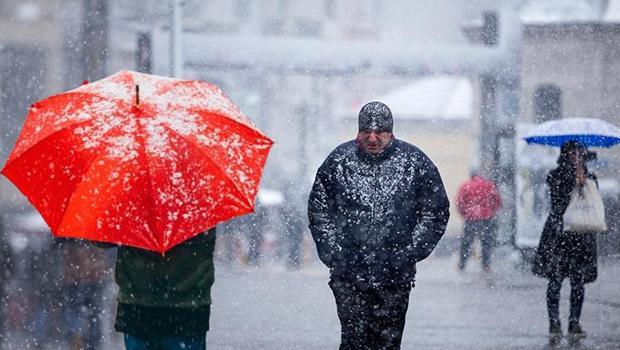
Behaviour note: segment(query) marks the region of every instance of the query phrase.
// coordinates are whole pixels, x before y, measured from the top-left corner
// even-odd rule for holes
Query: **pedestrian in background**
[[[282,216],[284,227],[284,235],[283,240],[285,251],[285,258],[287,267],[293,270],[301,268],[303,260],[303,245],[304,233],[307,227],[307,222],[301,211],[302,210],[290,202],[282,208],[283,210]]]
[[[243,228],[246,234],[248,247],[247,246],[246,260],[247,264],[251,266],[258,267],[260,264],[263,257],[263,253],[265,237],[265,229],[267,226],[267,211],[271,209],[258,205],[254,213],[247,215],[242,218]]]
[[[319,258],[330,270],[330,286],[333,292],[341,325],[341,350],[356,349],[400,349],[410,292],[416,275],[416,263],[428,257],[444,233],[449,216],[449,203],[439,172],[431,160],[418,147],[394,138],[392,113],[384,103],[370,101],[359,112],[359,131],[356,139],[338,146],[319,168],[310,194],[308,208],[309,226],[317,247]]]
[[[56,238],[57,245],[61,250],[63,261],[63,271],[61,295],[65,306],[62,310],[63,325],[65,338],[70,345],[70,349],[96,350],[101,348],[102,340],[101,317],[104,305],[104,292],[109,280],[109,270],[110,262],[104,253],[92,245],[80,240],[61,238]]]
[[[575,141],[570,141],[562,145],[557,168],[551,171],[547,178],[547,184],[550,190],[551,206],[549,214],[544,226],[533,264],[533,274],[549,279],[546,297],[549,321],[550,342],[557,343],[563,334],[559,317],[559,306],[561,285],[564,279],[569,278],[571,287],[568,332],[572,338],[583,338],[585,334],[580,323],[580,319],[585,293],[585,284],[595,281],[597,277],[597,242],[595,233],[569,231],[564,224],[564,215],[571,201],[571,196],[575,188],[582,190],[589,180],[596,182],[596,176],[587,170],[585,158],[587,151],[585,147]]]
[[[457,209],[459,213],[464,219],[464,226],[461,241],[458,265],[459,270],[463,270],[471,253],[471,247],[476,236],[480,241],[483,272],[490,272],[491,266],[491,262],[496,240],[496,217],[498,212],[502,206],[501,196],[497,187],[493,181],[482,176],[479,171],[475,169],[471,171],[471,177],[464,183],[460,186],[457,196]]]

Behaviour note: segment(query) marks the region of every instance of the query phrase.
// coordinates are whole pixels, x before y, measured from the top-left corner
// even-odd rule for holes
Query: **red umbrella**
[[[252,212],[262,172],[272,141],[260,132],[216,86],[202,81],[172,79],[128,71],[122,71],[107,78],[46,99],[32,105],[21,133],[2,173],[25,194],[56,236],[82,238],[131,246],[162,252],[229,218]]]

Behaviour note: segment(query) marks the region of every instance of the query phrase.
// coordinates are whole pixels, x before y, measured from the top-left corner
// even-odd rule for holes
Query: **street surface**
[[[479,261],[472,259],[464,272],[457,271],[454,255],[447,257],[434,256],[419,264],[416,286],[412,291],[402,349],[548,349],[546,308],[545,299],[546,281],[517,268],[511,254],[499,251],[495,259],[494,271],[489,278],[480,273]],[[300,270],[289,270],[280,263],[266,263],[259,267],[254,267],[217,260],[211,321],[208,342],[208,350],[278,350],[338,349],[340,328],[332,293],[328,286],[328,271],[318,262],[308,264]],[[582,324],[589,336],[578,344],[569,344],[565,338],[555,349],[620,350],[620,258],[599,259],[599,278],[595,283],[587,285]],[[2,349],[26,349],[67,350],[70,346],[57,340],[34,340],[31,333],[13,332],[3,341]],[[102,315],[105,343],[103,350],[123,349],[121,335],[112,331],[115,308],[115,288],[111,284],[106,299],[106,313]],[[562,290],[561,315],[565,332],[567,324],[569,286],[566,280]]]
[[[533,276],[527,271],[518,271],[508,262],[496,267],[491,278],[483,278],[477,261],[471,261],[465,272],[457,272],[454,258],[432,258],[419,264],[416,286],[412,291],[402,349],[548,349],[545,295],[546,281]],[[209,349],[337,349],[339,342],[339,326],[332,294],[327,284],[328,278],[327,270],[318,264],[296,271],[290,271],[278,266],[265,266],[257,269],[219,266],[213,297],[214,302],[208,345]],[[557,348],[600,349],[620,349],[620,261],[608,259],[599,262],[599,279],[594,283],[586,286],[586,298],[581,322],[589,336],[579,344],[569,345],[565,339]],[[569,285],[565,280],[562,291],[561,314],[564,330],[567,324]]]

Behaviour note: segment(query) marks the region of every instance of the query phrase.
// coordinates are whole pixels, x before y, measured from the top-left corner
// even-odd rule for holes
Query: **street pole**
[[[481,101],[480,106],[480,125],[479,148],[479,163],[481,172],[489,178],[497,180],[497,165],[498,155],[496,132],[497,104],[496,98],[497,74],[491,73],[487,73],[480,76]],[[484,13],[484,23],[482,29],[482,44],[489,47],[496,46],[498,41],[498,17],[496,13],[490,12]]]
[[[136,68],[138,72],[147,73],[152,73],[152,38],[150,32],[140,32],[137,39],[136,62]]]
[[[495,74],[484,74],[480,76],[481,101],[479,149],[480,155],[480,163],[483,173],[498,183],[503,196],[503,211],[499,214],[498,227],[498,240],[500,244],[514,245],[516,230],[516,166],[515,151],[516,147],[515,132],[515,125],[518,118],[519,110],[521,61],[521,37],[520,29],[513,39],[511,50],[508,54],[509,59],[502,70]],[[489,12],[485,14],[482,32],[482,43],[486,46],[495,46],[498,42],[498,17],[496,13]],[[500,20],[510,20],[514,21],[519,19],[505,17]],[[513,26],[520,26],[516,22]]]
[[[182,0],[170,0],[170,72],[169,70],[170,76],[179,78],[183,76],[183,71],[182,38]]]
[[[83,45],[82,60],[84,73],[82,80],[87,79],[91,81],[97,80],[103,78],[106,74],[106,67],[108,52],[108,1],[102,0],[84,0],[82,3],[83,14],[82,31],[82,41]]]

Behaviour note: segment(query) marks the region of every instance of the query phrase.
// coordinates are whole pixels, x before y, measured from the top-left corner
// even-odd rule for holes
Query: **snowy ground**
[[[527,271],[516,270],[508,263],[497,266],[492,278],[484,278],[474,260],[462,274],[456,270],[454,258],[433,258],[420,264],[416,286],[412,292],[403,343],[403,349],[543,349],[547,347],[547,324],[545,300],[545,281],[534,277]],[[276,267],[249,269],[220,267],[214,295],[212,326],[208,339],[210,349],[337,349],[339,342],[339,326],[332,294],[327,284],[328,272],[317,264],[295,272]],[[601,261],[598,281],[586,287],[586,302],[584,306],[583,325],[590,335],[576,348],[585,349],[620,349],[620,260]],[[568,282],[564,283],[561,316],[566,319],[568,311]],[[559,348],[574,348],[564,340]]]
[[[417,283],[412,293],[402,349],[547,349],[547,324],[545,301],[545,281],[513,267],[508,254],[499,253],[492,278],[484,278],[480,271],[478,261],[472,261],[464,273],[456,271],[454,257],[433,257],[419,265]],[[232,349],[337,349],[339,342],[339,326],[332,294],[327,284],[328,279],[327,270],[316,262],[297,271],[290,271],[278,264],[266,264],[258,268],[218,262],[216,281],[214,286],[211,330],[208,334],[208,348],[217,350]],[[569,346],[564,339],[559,349],[620,349],[620,260],[607,258],[599,262],[599,281],[586,286],[586,299],[582,321],[589,336],[577,346]],[[14,331],[4,343],[3,349],[69,349],[68,344],[48,343],[38,348],[22,334]],[[107,330],[105,350],[123,349],[120,335],[111,331],[115,305],[111,299],[105,326]],[[561,311],[565,327],[568,310],[568,282],[564,283]]]

